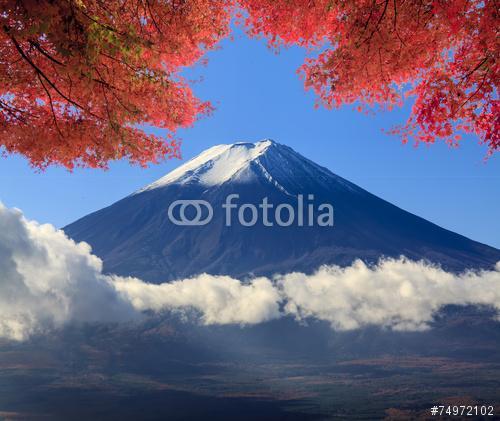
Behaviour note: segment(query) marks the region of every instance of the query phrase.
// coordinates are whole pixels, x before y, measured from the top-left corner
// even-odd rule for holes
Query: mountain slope
[[[490,268],[500,259],[500,250],[473,241],[435,225],[384,201],[307,159],[286,146],[267,140],[260,142],[215,146],[148,186],[106,208],[86,216],[63,229],[73,239],[90,243],[95,253],[104,260],[105,270],[123,275],[135,275],[152,282],[161,282],[205,272],[243,277],[250,275],[271,275],[278,272],[303,271],[309,272],[324,264],[348,265],[358,257],[371,263],[383,256],[398,257],[402,255],[412,259],[428,259],[456,272],[467,268]],[[332,203],[334,210],[334,226],[298,226],[297,222],[289,226],[265,226],[260,215],[257,224],[251,228],[238,223],[238,209],[231,209],[231,226],[226,226],[226,213],[222,206],[229,194],[239,194],[236,204],[250,203],[257,208],[265,196],[275,208],[279,204],[290,205],[297,217],[300,212],[297,196],[302,195],[315,211],[313,221],[318,214],[317,203]],[[177,226],[168,219],[167,210],[170,204],[178,199],[202,199],[211,204],[214,210],[213,221],[203,226]]]

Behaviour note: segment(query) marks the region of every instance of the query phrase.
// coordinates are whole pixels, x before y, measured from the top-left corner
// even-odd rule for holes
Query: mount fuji
[[[269,140],[253,143],[238,143],[212,147],[158,180],[110,206],[88,215],[65,227],[64,231],[75,240],[89,242],[95,254],[102,258],[106,272],[135,276],[154,283],[192,276],[203,272],[243,277],[298,271],[309,273],[325,264],[350,265],[356,258],[372,264],[383,257],[405,257],[415,260],[423,259],[438,264],[451,271],[461,271],[468,268],[492,268],[500,258],[500,250],[479,243],[445,229],[392,205],[307,159],[288,147]],[[235,204],[252,204],[257,210],[265,197],[275,208],[279,204],[287,205],[297,216],[301,211],[298,207],[298,197],[314,198],[314,203],[330,203],[334,209],[334,226],[303,225],[268,226],[260,219],[251,227],[243,225],[237,218],[237,210],[233,209],[233,223],[227,227],[223,205],[230,194],[238,194]],[[178,226],[169,219],[167,209],[175,200],[194,200],[207,201],[214,209],[213,219],[204,226]]]

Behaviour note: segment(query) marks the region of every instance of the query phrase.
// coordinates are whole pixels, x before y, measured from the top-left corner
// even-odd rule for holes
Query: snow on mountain
[[[203,272],[244,277],[250,274],[270,275],[295,271],[310,272],[325,264],[349,265],[358,258],[371,264],[382,257],[398,257],[403,255],[412,260],[424,259],[441,265],[447,269],[460,271],[469,268],[491,268],[500,258],[500,251],[444,229],[381,199],[304,157],[287,146],[267,140],[254,143],[238,143],[213,147],[151,184],[108,207],[88,215],[64,228],[67,234],[75,240],[88,242],[96,254],[104,260],[105,270],[122,275],[133,275],[152,282],[160,282],[192,276]],[[264,225],[261,217],[255,226],[249,227],[238,224],[236,210],[232,216],[235,223],[227,227],[223,207],[228,195],[239,194],[238,204],[250,204],[259,210],[264,197],[275,206],[283,205],[293,209],[296,216],[301,212],[297,197],[314,197],[314,204],[327,203],[334,205],[335,224],[329,227],[291,225],[287,227]],[[198,199],[209,202],[215,211],[211,222],[203,226],[179,226],[169,220],[167,210],[174,201]]]
[[[273,141],[268,139],[255,143],[249,143],[243,142],[232,144],[228,144],[218,145],[208,149],[158,180],[138,191],[140,192],[166,186],[173,183],[185,184],[195,182],[205,186],[212,186],[224,183],[245,170],[251,162],[255,160],[273,145]]]
[[[327,183],[333,181],[355,191],[357,187],[338,176],[328,170],[303,157],[287,146],[278,143],[270,139],[265,139],[254,143],[246,142],[217,145],[208,149],[154,182],[138,190],[135,194],[175,184],[186,184],[195,183],[206,187],[220,185],[229,181],[238,183],[250,182],[257,177],[262,177],[282,191],[288,193],[281,183],[288,181],[296,183],[297,179],[310,179],[314,178],[319,182]]]

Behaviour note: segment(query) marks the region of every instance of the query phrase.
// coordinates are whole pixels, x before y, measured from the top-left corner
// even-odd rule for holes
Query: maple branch
[[[363,29],[358,39],[355,44],[357,48],[358,45],[359,47],[359,42],[362,38],[366,31],[369,23],[373,14],[374,9],[376,4],[376,0],[373,0],[372,7],[371,7],[369,15],[365,22],[363,26]]]
[[[112,60],[116,62],[124,65],[134,72],[140,71],[139,70],[139,69],[132,66],[128,63],[127,62],[116,58],[106,53],[102,52],[100,52],[100,54],[107,58]]]
[[[394,31],[398,32],[397,31],[396,29],[397,15],[397,0],[393,0],[394,11],[393,26]]]
[[[489,60],[489,57],[487,55],[482,61],[463,77],[462,76],[461,83],[464,81],[469,79],[471,75],[475,72],[485,63]]]
[[[452,117],[456,117],[455,116],[459,110],[460,110],[476,95],[483,86],[485,82],[488,71],[483,77],[483,78],[481,82],[472,94],[469,95],[466,99],[455,111],[452,115]]]
[[[28,40],[29,44],[33,46],[41,53],[50,60],[55,63],[62,66],[65,66],[65,64],[56,59],[48,53],[42,48],[38,42],[32,40]]]
[[[21,114],[24,112],[23,111],[11,106],[3,101],[1,99],[0,102],[0,108],[3,109],[10,115],[19,121],[24,124],[27,124],[27,121],[21,116],[17,115],[17,113]]]
[[[145,2],[151,18],[153,23],[159,34],[162,34],[162,32],[157,23],[153,15],[153,12],[152,12],[149,0],[146,0]]]
[[[49,99],[50,106],[54,122],[54,124],[58,132],[61,139],[65,139],[59,127],[57,119],[54,108],[53,103],[52,97],[49,91],[45,85],[40,75],[41,74],[37,74],[38,80],[39,80]]]
[[[39,76],[43,77],[52,88],[64,99],[71,104],[80,109],[101,120],[105,119],[93,113],[64,94],[59,89],[32,60],[28,57],[15,38],[7,32],[7,34],[14,44],[16,49],[23,58],[35,71]]]
[[[384,17],[388,8],[389,0],[385,0],[385,3],[384,8],[381,15],[378,20],[374,28],[371,33],[362,43],[364,43],[372,38],[375,33],[378,29],[378,28]]]
[[[109,91],[110,91],[121,106],[130,113],[133,114],[134,114],[133,110],[129,109],[121,100],[115,92],[114,89],[109,89]],[[96,71],[101,78],[102,79],[104,79],[98,68],[95,68]],[[106,86],[111,86],[106,82],[102,81],[101,83]],[[105,96],[105,92],[103,88],[103,92]],[[106,97],[106,103],[108,102]]]
[[[82,10],[80,9],[78,10],[88,19],[102,27],[106,29],[119,35],[127,35],[125,34],[120,32],[111,26],[100,22],[91,16],[90,16]]]

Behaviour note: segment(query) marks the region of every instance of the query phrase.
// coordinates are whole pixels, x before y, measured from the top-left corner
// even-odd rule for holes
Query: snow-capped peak
[[[196,182],[208,186],[219,185],[231,179],[237,174],[242,172],[248,166],[250,162],[256,159],[272,146],[275,142],[269,139],[265,139],[256,143],[244,142],[239,142],[232,144],[224,144],[215,146],[208,149],[187,162],[151,184],[138,191],[140,192],[162,187],[170,184],[177,183],[183,184],[190,182]]]

